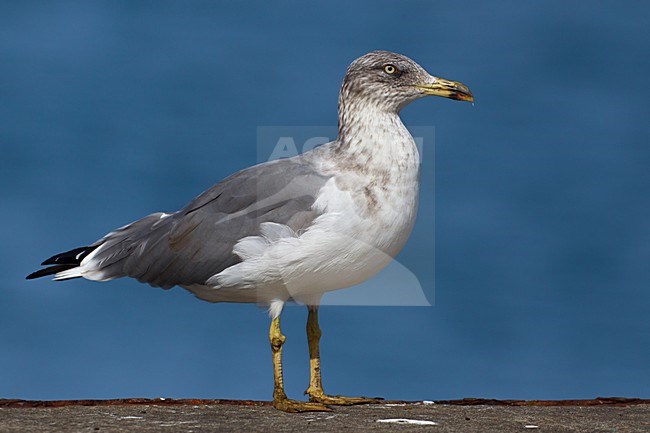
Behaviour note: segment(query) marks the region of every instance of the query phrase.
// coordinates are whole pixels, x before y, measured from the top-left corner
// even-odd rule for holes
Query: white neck
[[[384,170],[389,168],[408,171],[417,170],[419,159],[417,148],[411,135],[402,122],[397,112],[392,112],[371,104],[359,104],[355,107],[348,107],[343,103],[339,103],[339,136],[337,140],[336,153],[343,154],[347,162],[359,166],[363,166],[367,169]]]

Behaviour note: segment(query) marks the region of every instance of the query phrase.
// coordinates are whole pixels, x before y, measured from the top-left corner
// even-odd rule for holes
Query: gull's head
[[[458,100],[473,102],[473,95],[466,86],[460,83],[444,79],[430,75],[425,69],[409,58],[400,54],[384,51],[373,51],[354,60],[347,69],[342,85],[340,97],[344,103],[349,103],[353,97],[356,102],[377,107],[384,110],[397,112],[407,104],[422,97],[432,95]]]

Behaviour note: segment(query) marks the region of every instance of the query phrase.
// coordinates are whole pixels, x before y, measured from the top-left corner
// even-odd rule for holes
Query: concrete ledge
[[[46,401],[0,400],[0,432],[67,432],[71,431],[106,432],[147,432],[172,431],[267,432],[316,431],[320,432],[413,431],[458,432],[523,432],[527,431],[566,432],[650,432],[650,399],[599,398],[591,400],[530,401],[470,399],[430,402],[387,401],[381,404],[346,407],[334,407],[334,412],[320,413],[286,414],[273,409],[269,402],[232,400],[166,399],[133,399]]]

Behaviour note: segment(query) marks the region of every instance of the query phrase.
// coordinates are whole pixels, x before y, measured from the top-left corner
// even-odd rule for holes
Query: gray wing
[[[128,276],[157,287],[169,288],[175,285],[205,284],[210,277],[239,262],[240,258],[233,254],[233,247],[241,238],[259,234],[260,223],[273,222],[287,225],[297,232],[306,229],[317,215],[312,209],[317,193],[329,178],[320,173],[311,165],[298,157],[264,163],[241,171],[223,180],[197,197],[181,210],[173,214],[155,213],[109,234],[94,244],[98,251],[92,259],[104,279]]]

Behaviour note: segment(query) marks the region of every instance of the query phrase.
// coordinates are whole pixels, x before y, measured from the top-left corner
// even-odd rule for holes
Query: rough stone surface
[[[633,403],[586,401],[594,403],[548,402],[493,402],[487,405],[478,400],[455,401],[450,404],[391,402],[381,404],[346,407],[335,407],[333,412],[321,413],[286,414],[275,410],[267,402],[186,400],[139,400],[64,402],[26,402],[11,400],[0,400],[0,432],[197,432],[208,431],[231,432],[292,432],[296,431],[341,432],[391,431],[404,432],[432,431],[437,432],[552,432],[557,433],[580,432],[601,433],[650,432],[650,401],[637,401]],[[397,419],[435,422],[437,425],[422,425],[379,421]]]

